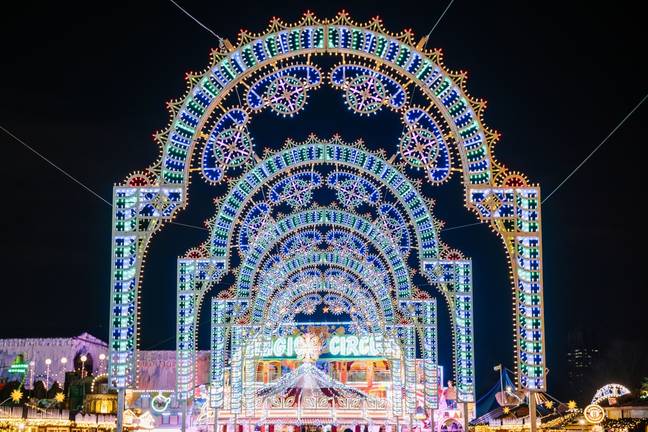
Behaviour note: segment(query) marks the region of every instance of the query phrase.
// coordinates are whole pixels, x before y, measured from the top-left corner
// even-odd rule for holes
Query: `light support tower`
[[[507,395],[504,393],[503,380],[503,366],[501,363],[493,367],[494,371],[499,371],[500,391],[501,397],[503,398]],[[501,402],[505,403],[505,399]]]
[[[532,432],[536,432],[537,428],[536,421],[537,421],[536,404],[536,392],[532,390],[528,390],[528,406],[529,410],[530,430]]]
[[[125,399],[125,388],[119,387],[117,390],[117,411],[116,428],[116,432],[123,432],[123,428],[124,424],[123,421],[124,417]]]

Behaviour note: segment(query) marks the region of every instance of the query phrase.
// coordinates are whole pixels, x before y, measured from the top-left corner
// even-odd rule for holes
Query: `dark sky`
[[[14,2],[14,12],[5,11],[2,29],[1,106],[0,123],[110,201],[112,186],[133,170],[146,168],[158,155],[150,134],[168,124],[164,103],[184,93],[184,72],[203,69],[217,40],[168,2]],[[448,68],[468,70],[470,94],[489,100],[485,123],[504,134],[495,151],[500,161],[540,183],[546,196],[587,156],[648,91],[645,19],[635,2],[488,2],[456,0],[430,39],[428,46],[443,48]],[[633,387],[641,375],[648,375],[645,264],[645,211],[640,209],[645,196],[645,159],[639,154],[647,139],[648,103],[637,110],[588,163],[543,206],[546,326],[550,390],[566,400],[574,395],[566,384],[566,355],[569,333],[580,332],[602,352],[602,367],[592,372],[588,386],[616,380]],[[1,337],[66,336],[86,331],[107,339],[109,288],[110,208],[1,132],[5,174],[3,223],[3,307]],[[444,232],[444,240],[473,258],[475,271],[478,392],[484,391],[497,378],[491,367],[500,362],[512,366],[511,296],[502,244],[484,225]],[[391,31],[412,28],[417,35],[428,33],[447,2],[236,2],[181,0],[181,4],[221,36],[234,40],[240,27],[260,32],[273,15],[293,21],[308,9],[328,18],[344,7],[360,22],[379,14]],[[144,276],[142,348],[173,349],[176,257],[206,238],[203,231],[169,225],[153,242]],[[289,121],[261,115],[250,128],[256,142],[279,144],[288,136],[303,140],[311,130],[326,138],[337,131],[348,141],[363,137],[369,143],[393,145],[400,131],[396,117],[362,122],[342,109],[339,95],[324,89],[314,95],[304,115]],[[436,214],[451,227],[476,221],[463,207],[459,177],[434,191],[437,199]],[[198,225],[215,211],[210,200],[221,192],[193,178],[190,207],[176,220]],[[207,347],[207,322],[203,322],[201,346]],[[449,344],[447,329],[442,326],[442,350]]]

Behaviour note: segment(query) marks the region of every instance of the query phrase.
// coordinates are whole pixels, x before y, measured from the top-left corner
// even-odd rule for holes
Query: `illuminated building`
[[[8,373],[8,366],[20,355],[29,365],[25,382],[27,387],[31,387],[35,381],[42,381],[51,384],[56,381],[62,384],[65,379],[65,373],[69,371],[84,369],[86,374],[92,374],[94,370],[99,373],[106,372],[108,348],[107,343],[87,333],[83,333],[79,336],[67,338],[22,338],[0,339],[0,376],[7,381],[17,378]],[[82,358],[86,359],[85,363]]]
[[[599,349],[586,342],[583,332],[579,331],[569,332],[568,339],[569,346],[567,354],[568,376],[568,381],[571,389],[575,390],[579,398],[583,398],[584,393],[589,386],[587,381],[587,377],[591,376],[593,363],[599,357]]]

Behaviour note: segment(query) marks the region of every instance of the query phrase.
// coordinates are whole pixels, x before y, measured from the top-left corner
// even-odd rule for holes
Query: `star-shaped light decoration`
[[[65,400],[65,396],[63,392],[58,392],[54,397],[54,398],[57,403],[61,403]]]
[[[320,338],[316,335],[311,333],[307,333],[299,337],[295,342],[295,352],[298,359],[303,361],[312,363],[316,361],[319,357],[321,349],[322,344]]]
[[[509,414],[510,412],[510,407],[506,406],[503,410],[504,414]]]
[[[10,395],[12,402],[17,403],[19,403],[21,400],[23,396],[22,390],[16,389],[12,391]]]
[[[577,404],[576,401],[572,400],[570,400],[567,404],[568,411],[569,410],[575,410],[577,408]]]
[[[553,401],[549,400],[548,400],[544,402],[545,407],[548,409],[554,408],[553,407]]]

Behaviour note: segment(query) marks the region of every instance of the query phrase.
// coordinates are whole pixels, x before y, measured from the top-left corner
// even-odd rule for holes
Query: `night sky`
[[[159,154],[150,134],[168,124],[164,103],[185,93],[184,72],[204,69],[217,40],[166,0],[155,2],[17,2],[3,19],[0,123],[106,199],[111,200],[112,186],[133,170],[146,168]],[[494,152],[511,169],[524,172],[548,194],[604,139],[648,91],[645,19],[635,2],[485,2],[456,0],[432,35],[427,46],[443,48],[447,67],[469,71],[468,91],[488,101],[485,123],[504,135]],[[646,163],[639,150],[646,145],[648,110],[646,102],[543,207],[546,328],[550,391],[565,401],[573,396],[566,381],[569,334],[581,333],[588,344],[600,348],[600,357],[586,384],[592,388],[614,380],[635,388],[641,376],[648,376],[645,263],[645,211],[640,208],[646,193],[643,184]],[[109,303],[110,207],[0,131],[3,153],[4,185],[2,337],[73,336],[85,331],[107,340]],[[479,394],[498,379],[491,367],[500,362],[513,367],[511,293],[502,243],[484,224],[444,232],[441,238],[473,259],[475,276],[477,378]],[[273,15],[293,22],[308,8],[321,17],[330,17],[343,8],[361,22],[379,14],[389,30],[413,29],[417,37],[428,32],[448,3],[444,2],[237,2],[181,0],[181,4],[221,36],[234,41],[240,27],[261,32]],[[280,145],[288,136],[302,141],[312,131],[325,138],[337,132],[348,142],[362,137],[370,147],[393,146],[401,132],[397,116],[389,113],[362,120],[343,109],[340,94],[324,87],[313,95],[305,113],[291,120],[260,114],[250,126],[257,148]],[[206,231],[169,225],[153,241],[144,277],[141,348],[170,349],[174,348],[176,257],[205,239]],[[451,228],[476,221],[463,206],[463,191],[458,175],[447,184],[434,190],[437,215]],[[211,200],[223,191],[193,177],[189,207],[176,221],[199,225],[215,211]],[[447,321],[441,327],[442,360],[449,366]],[[203,314],[201,348],[208,348],[207,314]]]

